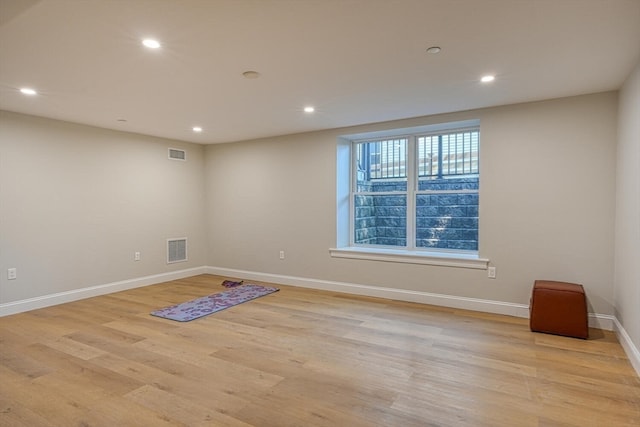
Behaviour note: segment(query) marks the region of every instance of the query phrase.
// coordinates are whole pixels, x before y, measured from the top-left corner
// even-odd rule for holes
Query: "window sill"
[[[488,268],[489,260],[484,258],[480,258],[476,255],[470,255],[458,253],[449,253],[414,251],[389,249],[350,247],[345,248],[333,248],[329,249],[331,257],[368,260],[378,261],[443,266],[461,268],[482,269],[486,270]]]

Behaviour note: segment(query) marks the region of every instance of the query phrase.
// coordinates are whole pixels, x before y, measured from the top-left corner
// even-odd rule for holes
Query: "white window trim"
[[[381,248],[357,247],[346,247],[342,248],[330,248],[329,250],[331,257],[389,262],[454,267],[487,270],[490,260],[474,254],[466,254],[459,252],[442,252],[412,251],[399,249]]]
[[[328,249],[332,258],[341,258],[428,265],[488,270],[490,260],[479,256],[477,252],[467,253],[460,251],[448,251],[410,250],[403,248],[394,248],[357,246],[353,244],[353,235],[352,222],[350,217],[352,210],[350,193],[353,185],[352,170],[353,159],[351,146],[354,141],[370,138],[404,135],[425,132],[437,132],[479,126],[479,120],[469,120],[460,122],[431,125],[407,129],[398,129],[386,131],[341,136],[338,140],[337,165],[338,178],[337,187],[337,247]],[[348,182],[343,181],[348,176]]]

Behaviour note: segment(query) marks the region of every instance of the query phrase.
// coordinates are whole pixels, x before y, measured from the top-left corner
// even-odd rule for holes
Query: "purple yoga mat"
[[[269,294],[278,291],[278,288],[250,284],[246,284],[223,292],[214,294],[199,298],[183,303],[167,307],[151,312],[151,315],[177,321],[184,322],[199,318],[225,309]]]

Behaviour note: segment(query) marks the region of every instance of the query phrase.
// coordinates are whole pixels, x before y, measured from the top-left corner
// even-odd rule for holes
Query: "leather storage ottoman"
[[[584,289],[582,285],[563,282],[540,280],[535,280],[530,305],[530,327],[532,331],[585,339],[588,339],[588,322],[586,300]]]

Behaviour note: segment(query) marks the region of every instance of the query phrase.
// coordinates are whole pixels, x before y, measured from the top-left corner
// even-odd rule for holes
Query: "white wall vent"
[[[167,263],[171,263],[182,262],[187,261],[187,238],[176,238],[174,239],[167,239]]]
[[[169,159],[176,160],[186,161],[186,151],[181,149],[169,148],[168,151],[168,155]]]

